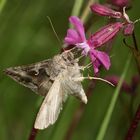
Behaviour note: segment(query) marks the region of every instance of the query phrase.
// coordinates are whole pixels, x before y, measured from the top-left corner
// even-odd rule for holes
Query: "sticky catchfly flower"
[[[110,59],[107,53],[97,50],[96,49],[106,43],[116,35],[116,34],[119,30],[121,26],[121,23],[110,24],[102,28],[94,34],[93,34],[88,38],[90,39],[86,39],[85,34],[84,26],[78,17],[74,16],[73,16],[69,18],[69,21],[74,25],[74,29],[68,29],[67,34],[64,40],[65,43],[69,45],[74,45],[78,48],[82,49],[82,54],[86,56],[89,55],[89,56],[91,60],[93,65],[94,71],[96,74],[99,70],[99,68],[101,64],[108,70],[110,66]]]

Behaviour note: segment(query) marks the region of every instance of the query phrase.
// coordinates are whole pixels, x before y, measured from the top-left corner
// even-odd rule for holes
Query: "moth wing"
[[[45,96],[47,92],[46,93],[46,89],[48,91],[50,88],[53,82],[53,79],[51,79],[51,75],[50,75],[52,67],[53,60],[52,59],[49,59],[35,63],[21,66],[12,67],[8,68],[4,71],[7,75],[20,84],[31,89],[32,90],[36,93],[40,95],[41,95]],[[46,86],[44,88],[43,85],[45,82]],[[45,89],[45,94],[44,92]]]
[[[57,119],[61,109],[62,109],[63,96],[61,84],[60,80],[57,78],[54,82],[48,93],[43,102],[41,106],[38,114],[37,115],[37,116],[34,127],[37,129],[44,129],[48,127],[50,125],[54,124]]]

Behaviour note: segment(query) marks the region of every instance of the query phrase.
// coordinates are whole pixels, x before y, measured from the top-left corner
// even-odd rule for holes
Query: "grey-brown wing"
[[[53,82],[50,75],[52,68],[51,68],[53,61],[52,59],[49,59],[42,61],[28,65],[14,67],[8,68],[5,71],[5,73],[17,82],[24,86],[29,88],[38,94],[43,95],[45,95],[50,88]],[[45,88],[44,86],[45,83]]]

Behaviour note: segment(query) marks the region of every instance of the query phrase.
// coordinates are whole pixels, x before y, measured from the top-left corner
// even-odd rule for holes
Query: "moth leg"
[[[84,66],[80,66],[79,68],[84,71],[85,69],[89,69],[92,65],[92,62],[90,62],[90,63]]]

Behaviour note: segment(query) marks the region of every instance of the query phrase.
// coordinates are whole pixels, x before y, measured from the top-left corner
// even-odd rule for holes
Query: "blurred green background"
[[[60,1],[52,0],[0,0],[0,76],[0,140],[27,140],[34,122],[38,110],[43,98],[35,94],[28,89],[18,84],[6,76],[3,72],[4,69],[8,67],[32,63],[47,59],[60,52],[60,45],[56,38],[48,21],[47,16],[51,18],[54,27],[59,37],[63,41],[68,25],[68,18],[70,15],[74,4],[74,0],[58,0]],[[114,89],[105,83],[97,82],[96,86],[93,91],[92,96],[90,96],[88,103],[85,107],[84,112],[72,136],[72,140],[94,140],[96,137],[114,91]],[[132,96],[124,92],[121,93],[117,102],[109,127],[105,136],[105,140],[123,140],[126,134],[132,118],[137,108],[136,108],[140,102],[140,87],[137,88],[137,95],[132,104]],[[56,124],[42,131],[39,131],[36,140],[63,140],[71,122],[73,115],[80,103],[77,99],[70,97],[68,101],[64,104],[64,108]],[[112,55],[111,62],[112,60],[112,65],[109,71],[101,71],[101,77],[108,75],[116,75],[120,76],[123,70],[127,57],[130,52],[128,48],[123,45],[122,40],[123,36],[120,34],[114,44],[110,55]],[[140,4],[140,0],[133,0],[132,5],[132,9],[128,11],[131,18],[133,20],[140,18],[139,10]],[[133,75],[137,74],[135,62],[134,59],[127,74],[126,80],[129,84]],[[104,18],[99,18],[92,27],[92,31],[96,31],[100,27],[105,24]],[[137,23],[135,28],[138,41],[138,45],[140,45],[139,37],[140,31],[140,23]],[[140,123],[135,136],[135,140],[140,140]]]

